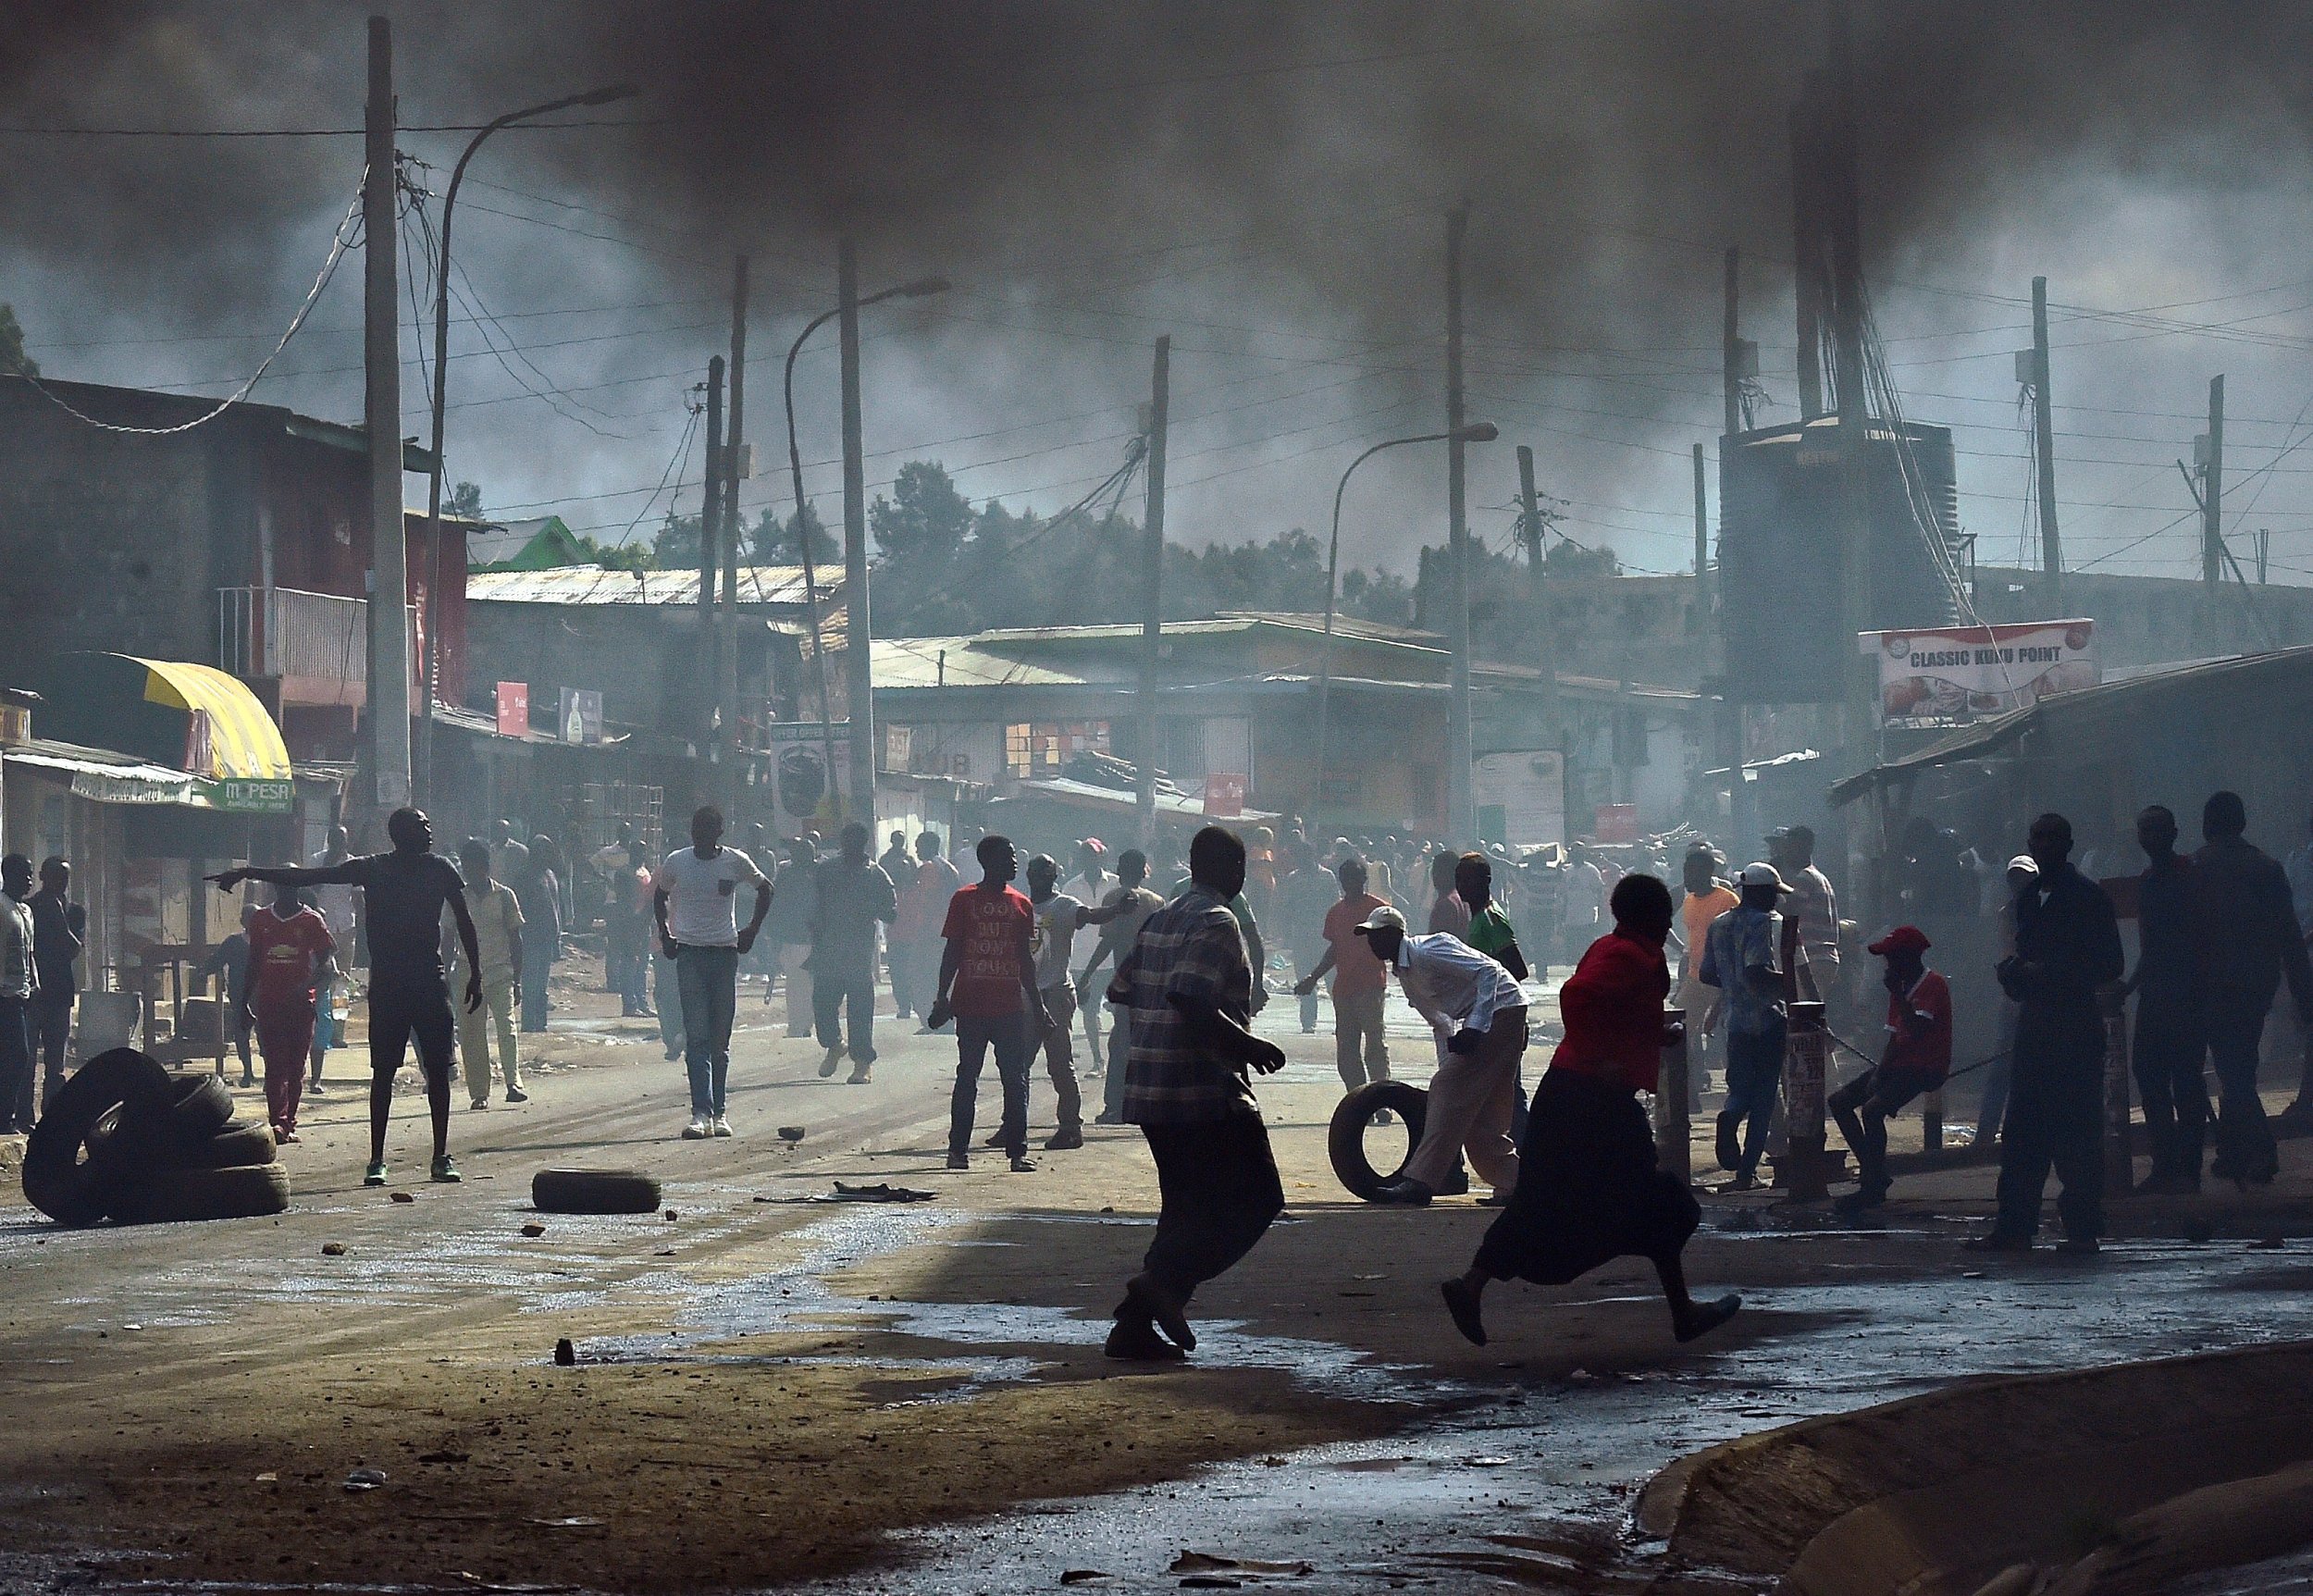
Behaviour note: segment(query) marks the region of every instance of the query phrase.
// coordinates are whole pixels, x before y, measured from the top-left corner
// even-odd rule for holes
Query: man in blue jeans
[[[1772,864],[1756,862],[1747,865],[1738,876],[1739,904],[1710,923],[1697,979],[1721,992],[1720,1008],[1727,1025],[1725,1099],[1716,1125],[1716,1156],[1721,1167],[1734,1172],[1733,1190],[1752,1190],[1780,1084],[1787,1021],[1785,973],[1781,961],[1782,918],[1777,906],[1790,889]]]
[[[725,819],[711,804],[696,810],[691,821],[692,847],[670,854],[653,877],[653,912],[662,949],[675,964],[681,998],[692,1115],[682,1134],[686,1140],[733,1135],[726,1115],[726,1089],[738,959],[751,948],[773,898],[772,885],[755,862],[742,851],[721,846]],[[736,922],[736,891],[743,881],[755,888],[752,913],[743,930]]]
[[[1033,1172],[1036,1167],[1026,1152],[1027,1075],[1036,1040],[1049,1026],[1036,982],[1033,941],[1034,911],[1028,898],[1009,885],[1017,873],[1018,853],[1008,838],[994,835],[981,839],[974,851],[983,880],[953,895],[945,920],[946,946],[927,1025],[936,1031],[955,1019],[959,1064],[952,1095],[947,1169],[967,1169],[979,1080],[992,1048],[1002,1092],[1001,1140],[1014,1172]]]
[[[867,856],[870,835],[865,824],[854,821],[842,827],[838,857],[817,864],[810,955],[815,1031],[825,1053],[818,1073],[823,1078],[834,1075],[847,1049],[853,1066],[847,1083],[867,1083],[874,1058],[873,1022],[877,927],[896,920],[897,899],[893,885],[882,867]],[[847,1017],[847,1031],[839,1030],[839,1021]]]

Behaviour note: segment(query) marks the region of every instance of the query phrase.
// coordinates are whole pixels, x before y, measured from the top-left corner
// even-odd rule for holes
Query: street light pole
[[[468,163],[485,141],[501,129],[567,108],[601,105],[636,96],[639,90],[629,84],[601,88],[507,114],[489,122],[471,139],[455,165],[443,204],[439,253],[431,408],[432,461],[428,491],[427,615],[425,686],[418,749],[419,790],[427,804],[434,803],[434,718],[431,711],[439,691],[439,600],[443,436],[446,403],[448,282],[453,207]]]
[[[805,597],[819,712],[818,717],[824,766],[832,792],[835,776],[835,763],[828,694],[816,584],[816,565],[804,516],[805,500],[793,390],[796,361],[810,335],[842,314],[841,304],[808,321],[792,343],[785,358],[783,385],[796,528],[805,575]],[[859,299],[860,308],[895,299],[929,297],[948,291],[948,279],[934,276],[891,287]]]
[[[1395,438],[1372,445],[1349,463],[1337,484],[1330,539],[1317,711],[1317,760],[1310,808],[1312,817],[1319,813],[1324,788],[1329,734],[1331,650],[1337,605],[1339,542],[1342,506],[1350,477],[1360,464],[1380,452],[1404,445],[1444,441],[1461,443],[1494,441],[1500,434],[1494,423],[1478,421],[1449,431]]]

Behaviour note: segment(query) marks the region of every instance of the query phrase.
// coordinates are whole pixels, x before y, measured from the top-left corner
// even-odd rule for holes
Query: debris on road
[[[390,1201],[399,1204],[414,1204],[415,1200],[414,1194],[406,1191],[395,1190],[390,1194]]]
[[[322,1244],[320,1252],[323,1256],[339,1257],[346,1256],[347,1250],[345,1243],[339,1242],[328,1242]]]
[[[349,1492],[362,1492],[378,1489],[386,1483],[388,1478],[384,1470],[374,1467],[363,1467],[353,1470],[342,1482],[342,1489]]]
[[[535,1221],[524,1223],[520,1228],[520,1234],[527,1238],[542,1237],[546,1232],[546,1227],[541,1223]]]
[[[574,1343],[568,1337],[558,1339],[554,1350],[554,1361],[558,1367],[574,1367],[576,1361]]]
[[[819,1205],[843,1203],[909,1204],[934,1200],[939,1194],[883,1182],[868,1185],[856,1185],[837,1181],[830,1193],[791,1197],[757,1196],[753,1200],[758,1203]]]
[[[780,1126],[776,1132],[781,1141],[790,1144],[799,1143],[806,1135],[806,1128],[802,1126]]]
[[[649,1174],[630,1169],[551,1169],[538,1170],[532,1180],[532,1204],[539,1212],[592,1215],[644,1214],[658,1210],[662,1196],[660,1182]]]

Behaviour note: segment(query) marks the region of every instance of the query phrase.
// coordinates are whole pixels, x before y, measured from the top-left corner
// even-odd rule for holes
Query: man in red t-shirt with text
[[[1940,1089],[1950,1072],[1953,1022],[1950,993],[1945,979],[1923,963],[1931,941],[1918,928],[1905,924],[1868,946],[1867,951],[1886,960],[1884,983],[1889,993],[1886,1047],[1881,1063],[1834,1093],[1826,1101],[1858,1162],[1860,1185],[1835,1205],[1844,1212],[1860,1212],[1881,1205],[1892,1183],[1886,1170],[1886,1120],[1921,1094]]]
[[[974,853],[984,873],[981,883],[957,891],[948,902],[943,932],[945,945],[934,1001],[925,1021],[934,1031],[955,1019],[959,1059],[952,1099],[947,1169],[968,1169],[979,1077],[992,1047],[1002,1092],[1001,1144],[1014,1171],[1032,1172],[1035,1167],[1026,1153],[1028,1074],[1036,1039],[1047,1029],[1045,1014],[1036,987],[1032,943],[1035,913],[1028,898],[1009,885],[1018,872],[1014,844],[999,835],[981,839]]]
[[[335,953],[335,942],[319,912],[300,903],[296,887],[277,884],[273,905],[255,909],[248,923],[249,963],[244,996],[262,1058],[269,1120],[278,1144],[297,1144],[296,1125],[315,1030],[319,984]]]
[[[1325,914],[1321,935],[1329,946],[1321,960],[1294,986],[1295,995],[1309,996],[1327,973],[1331,973],[1338,1070],[1346,1091],[1389,1078],[1389,1058],[1383,1029],[1383,1007],[1388,983],[1388,971],[1355,931],[1384,900],[1368,892],[1368,867],[1364,860],[1354,856],[1342,860],[1336,871],[1342,895]]]

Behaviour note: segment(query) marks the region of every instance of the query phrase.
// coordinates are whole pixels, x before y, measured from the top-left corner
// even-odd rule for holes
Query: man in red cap
[[[1868,946],[1869,952],[1886,960],[1883,983],[1889,994],[1886,1025],[1887,1044],[1881,1062],[1834,1093],[1827,1103],[1859,1164],[1859,1188],[1836,1205],[1842,1212],[1863,1212],[1883,1203],[1891,1183],[1886,1169],[1886,1120],[1918,1095],[1940,1087],[1950,1071],[1953,1014],[1948,983],[1923,963],[1931,941],[1916,927],[1904,924]]]

